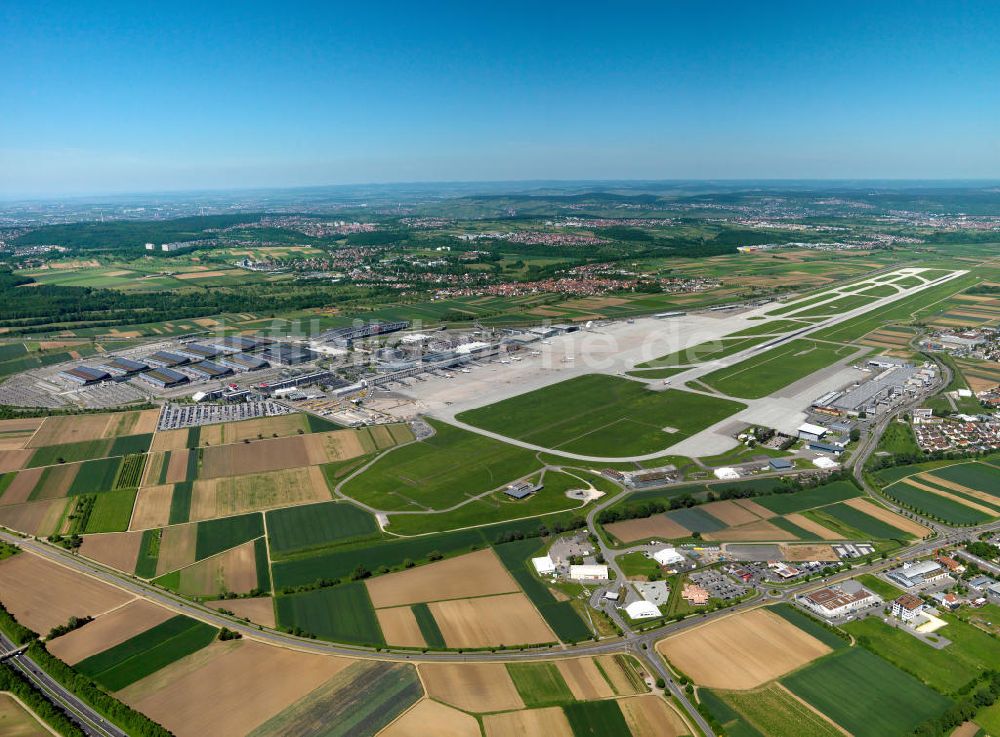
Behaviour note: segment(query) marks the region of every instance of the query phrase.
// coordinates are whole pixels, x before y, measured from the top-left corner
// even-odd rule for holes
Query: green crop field
[[[731,415],[745,406],[738,402],[679,390],[652,391],[644,384],[623,378],[590,373],[490,405],[461,413],[456,418],[475,426],[538,445],[568,452],[607,457],[647,454],[662,450]]]
[[[836,346],[805,339],[796,339],[744,360],[732,366],[716,370],[701,378],[701,382],[729,396],[753,399],[763,398],[806,376],[825,368],[854,354],[858,349],[848,346]]]
[[[1000,661],[1000,641],[975,627],[946,614],[944,618],[950,624],[937,632],[940,636],[951,640],[951,644],[942,649],[936,649],[901,630],[887,625],[878,618],[871,617],[847,623],[843,629],[855,636],[860,644],[886,660],[908,671],[939,692],[949,694],[956,692],[984,671],[995,667]]]
[[[811,737],[842,737],[843,733],[789,693],[774,683],[763,688],[752,691],[731,691],[720,694],[723,699],[746,719],[768,737],[800,737],[804,735]]]
[[[731,355],[764,342],[767,338],[761,337],[748,337],[736,338],[729,337],[721,339],[702,343],[638,364],[633,368],[640,369],[650,369],[677,366],[696,365]],[[752,331],[764,326],[755,326]]]
[[[169,524],[181,524],[189,521],[193,490],[193,483],[189,481],[175,483],[171,496],[171,501],[169,517]]]
[[[928,516],[936,518],[953,525],[968,525],[979,524],[990,519],[990,515],[934,493],[919,489],[910,485],[905,480],[893,484],[883,489],[883,493],[900,503]]]
[[[530,708],[564,704],[574,701],[573,695],[558,669],[554,663],[507,663],[506,667],[514,684],[526,707]]]
[[[444,649],[446,645],[443,635],[427,604],[425,603],[420,603],[410,606],[424,640],[428,647],[436,649]]]
[[[906,533],[861,511],[842,503],[838,503],[823,507],[822,512],[876,539],[890,539],[905,540],[912,539],[913,536]]]
[[[793,493],[777,494],[754,498],[755,502],[778,514],[788,514],[842,501],[859,496],[861,492],[850,481],[837,481],[821,486],[802,490]]]
[[[108,456],[112,441],[107,438],[46,446],[38,448],[34,451],[27,467],[36,467],[90,460]]]
[[[96,460],[86,461],[81,464],[69,490],[69,496],[88,493],[108,491],[113,489],[119,466],[122,458],[105,458]]]
[[[611,700],[593,701],[574,702],[563,707],[573,732],[574,737],[631,737],[631,732],[616,701]]]
[[[268,592],[272,590],[270,571],[268,556],[267,543],[264,538],[257,538],[254,542],[255,564],[257,579],[257,588],[262,592]]]
[[[701,533],[718,531],[724,529],[727,525],[708,513],[696,507],[675,510],[667,513],[668,517],[691,531],[696,531]]]
[[[178,615],[109,649],[85,659],[73,667],[81,673],[92,678],[110,691],[117,691],[206,646],[214,640],[218,629],[184,616]]]
[[[787,688],[858,737],[895,737],[910,734],[916,726],[928,719],[940,715],[950,704],[949,700],[922,684],[915,678],[862,648],[849,648],[823,658],[780,680]]]
[[[378,646],[384,645],[384,640],[364,582],[351,583],[295,594],[278,596],[275,601],[278,625],[288,628],[299,628],[308,633],[333,641]]]
[[[473,495],[494,489],[536,470],[541,466],[532,452],[439,422],[431,421],[436,431],[435,436],[389,451],[364,472],[348,481],[342,488],[343,494],[380,509],[397,511],[447,508]]]
[[[159,548],[162,534],[160,529],[144,530],[140,545],[140,551],[136,562],[135,575],[141,578],[151,579],[155,576],[159,553]]]
[[[85,529],[85,533],[119,532],[127,530],[131,517],[138,489],[131,489],[109,492],[96,495],[94,506],[88,518]]]
[[[1000,468],[983,463],[975,462],[945,466],[934,470],[933,476],[941,478],[977,491],[983,492],[996,496],[1000,502]]]
[[[266,525],[272,556],[279,557],[379,534],[379,527],[372,514],[352,505],[341,502],[322,502],[266,512]]]
[[[705,688],[699,688],[698,694],[701,704],[724,729],[727,737],[765,737],[750,724],[743,715],[738,712],[720,696],[723,692],[717,693]]]
[[[199,522],[197,530],[196,553],[196,560],[201,560],[215,554],[249,541],[264,534],[263,520],[260,513],[250,513],[244,515]]]
[[[119,467],[113,486],[114,489],[136,488],[139,486],[146,460],[146,455],[142,453],[124,456]]]

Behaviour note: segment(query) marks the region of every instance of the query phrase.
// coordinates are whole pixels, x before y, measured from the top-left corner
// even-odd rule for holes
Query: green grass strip
[[[260,538],[255,541],[255,561],[257,577],[257,588],[262,592],[271,592],[271,581],[270,570],[267,551],[267,544],[265,538]]]
[[[158,559],[161,533],[161,529],[151,529],[143,532],[140,548],[140,552],[136,564],[135,575],[141,578],[150,579],[155,576]]]
[[[420,603],[412,606],[411,608],[425,642],[429,648],[438,649],[444,649],[446,646],[443,636],[435,620],[426,603]]]
[[[189,521],[191,503],[193,486],[192,482],[182,482],[174,485],[171,500],[169,519],[169,525],[184,523]]]

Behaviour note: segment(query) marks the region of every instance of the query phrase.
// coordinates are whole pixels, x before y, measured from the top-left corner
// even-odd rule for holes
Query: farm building
[[[784,458],[773,458],[769,460],[769,465],[772,470],[778,471],[791,470],[794,466],[791,460]]]
[[[106,371],[92,367],[80,366],[60,372],[61,377],[78,384],[85,386],[100,382],[112,378]]]
[[[809,441],[820,441],[827,432],[827,429],[821,426],[809,423],[805,423],[798,428],[798,438]]]
[[[190,358],[176,353],[165,351],[157,351],[144,359],[150,366],[170,368],[181,365],[184,365],[190,362]]]
[[[823,588],[801,597],[800,601],[813,612],[827,619],[838,618],[859,610],[880,604],[882,600],[855,581],[847,581],[839,585]]]
[[[152,385],[162,389],[173,387],[187,383],[189,379],[186,375],[169,368],[159,368],[140,374],[138,378]]]
[[[536,571],[540,575],[547,575],[554,574],[556,570],[556,565],[549,555],[532,558],[532,563]]]
[[[146,364],[120,357],[111,357],[102,364],[99,368],[115,376],[131,376],[149,368]]]
[[[235,354],[221,358],[219,363],[230,368],[246,371],[256,370],[268,367],[268,362],[259,357],[244,353],[235,353]]]
[[[916,596],[911,594],[905,594],[892,602],[891,611],[892,615],[906,622],[912,621],[922,613],[925,606],[923,600]]]
[[[509,485],[505,488],[504,493],[509,496],[515,499],[523,499],[538,491],[543,488],[543,484],[533,484],[529,481],[520,481]]]
[[[948,575],[947,570],[935,561],[927,560],[914,563],[905,563],[900,567],[889,571],[886,575],[892,580],[905,588],[914,588],[941,580]]]
[[[273,365],[284,366],[298,365],[312,360],[317,356],[314,352],[307,348],[300,346],[284,343],[279,343],[270,346],[264,350],[262,357]]]
[[[231,375],[233,372],[232,368],[222,366],[216,363],[208,361],[204,361],[199,363],[190,365],[188,369],[206,379],[216,379]]]
[[[608,565],[598,564],[591,564],[587,565],[570,565],[570,579],[580,581],[603,581],[609,579]]]
[[[186,356],[192,360],[197,361],[217,356],[220,352],[218,348],[195,343],[190,343],[181,347],[178,351],[179,354]]]
[[[633,620],[652,618],[661,616],[661,611],[657,606],[644,600],[637,600],[624,607],[626,614]]]
[[[660,566],[673,566],[685,562],[684,556],[677,552],[675,548],[671,547],[666,547],[653,553],[652,557]]]

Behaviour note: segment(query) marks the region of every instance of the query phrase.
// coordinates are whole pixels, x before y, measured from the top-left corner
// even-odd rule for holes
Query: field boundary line
[[[261,535],[218,552],[214,554],[175,569],[171,569],[157,575],[153,579],[149,579],[150,583],[154,580],[186,569],[213,559],[230,552],[235,549],[252,543],[265,536]],[[193,524],[191,523],[181,523],[184,524]]]

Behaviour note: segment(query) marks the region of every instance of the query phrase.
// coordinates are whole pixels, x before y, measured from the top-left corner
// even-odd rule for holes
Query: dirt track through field
[[[512,681],[505,666],[501,663],[421,663],[418,668],[420,676],[428,696],[467,711],[480,713],[521,709],[525,706]]]
[[[487,737],[573,737],[573,731],[562,709],[558,707],[509,712],[501,714],[488,715],[483,718],[483,723]]]
[[[130,575],[134,573],[141,546],[143,534],[141,531],[96,534],[84,536],[79,552],[83,556]]]
[[[921,539],[930,532],[927,528],[912,520],[906,518],[869,501],[863,498],[855,498],[844,501],[844,503],[872,517]]]
[[[423,699],[380,733],[378,737],[481,737],[478,721],[472,716],[434,701]]]
[[[476,552],[414,568],[369,579],[366,583],[374,608],[382,608],[438,600],[485,596],[520,591],[519,587],[490,547]]]
[[[469,648],[554,642],[558,639],[538,612],[523,593],[435,602],[428,604],[448,648]]]
[[[676,539],[689,537],[692,532],[664,515],[660,514],[647,518],[640,518],[603,525],[606,530],[620,540],[625,543],[654,538]]]
[[[755,609],[741,614],[729,616],[667,638],[657,644],[657,650],[698,684],[712,688],[744,690],[754,688],[789,672],[829,652],[830,648],[779,616],[763,609]]]
[[[91,623],[49,642],[47,646],[51,653],[72,666],[86,658],[115,646],[174,616],[172,611],[142,599],[137,599],[107,614],[98,617]]]

